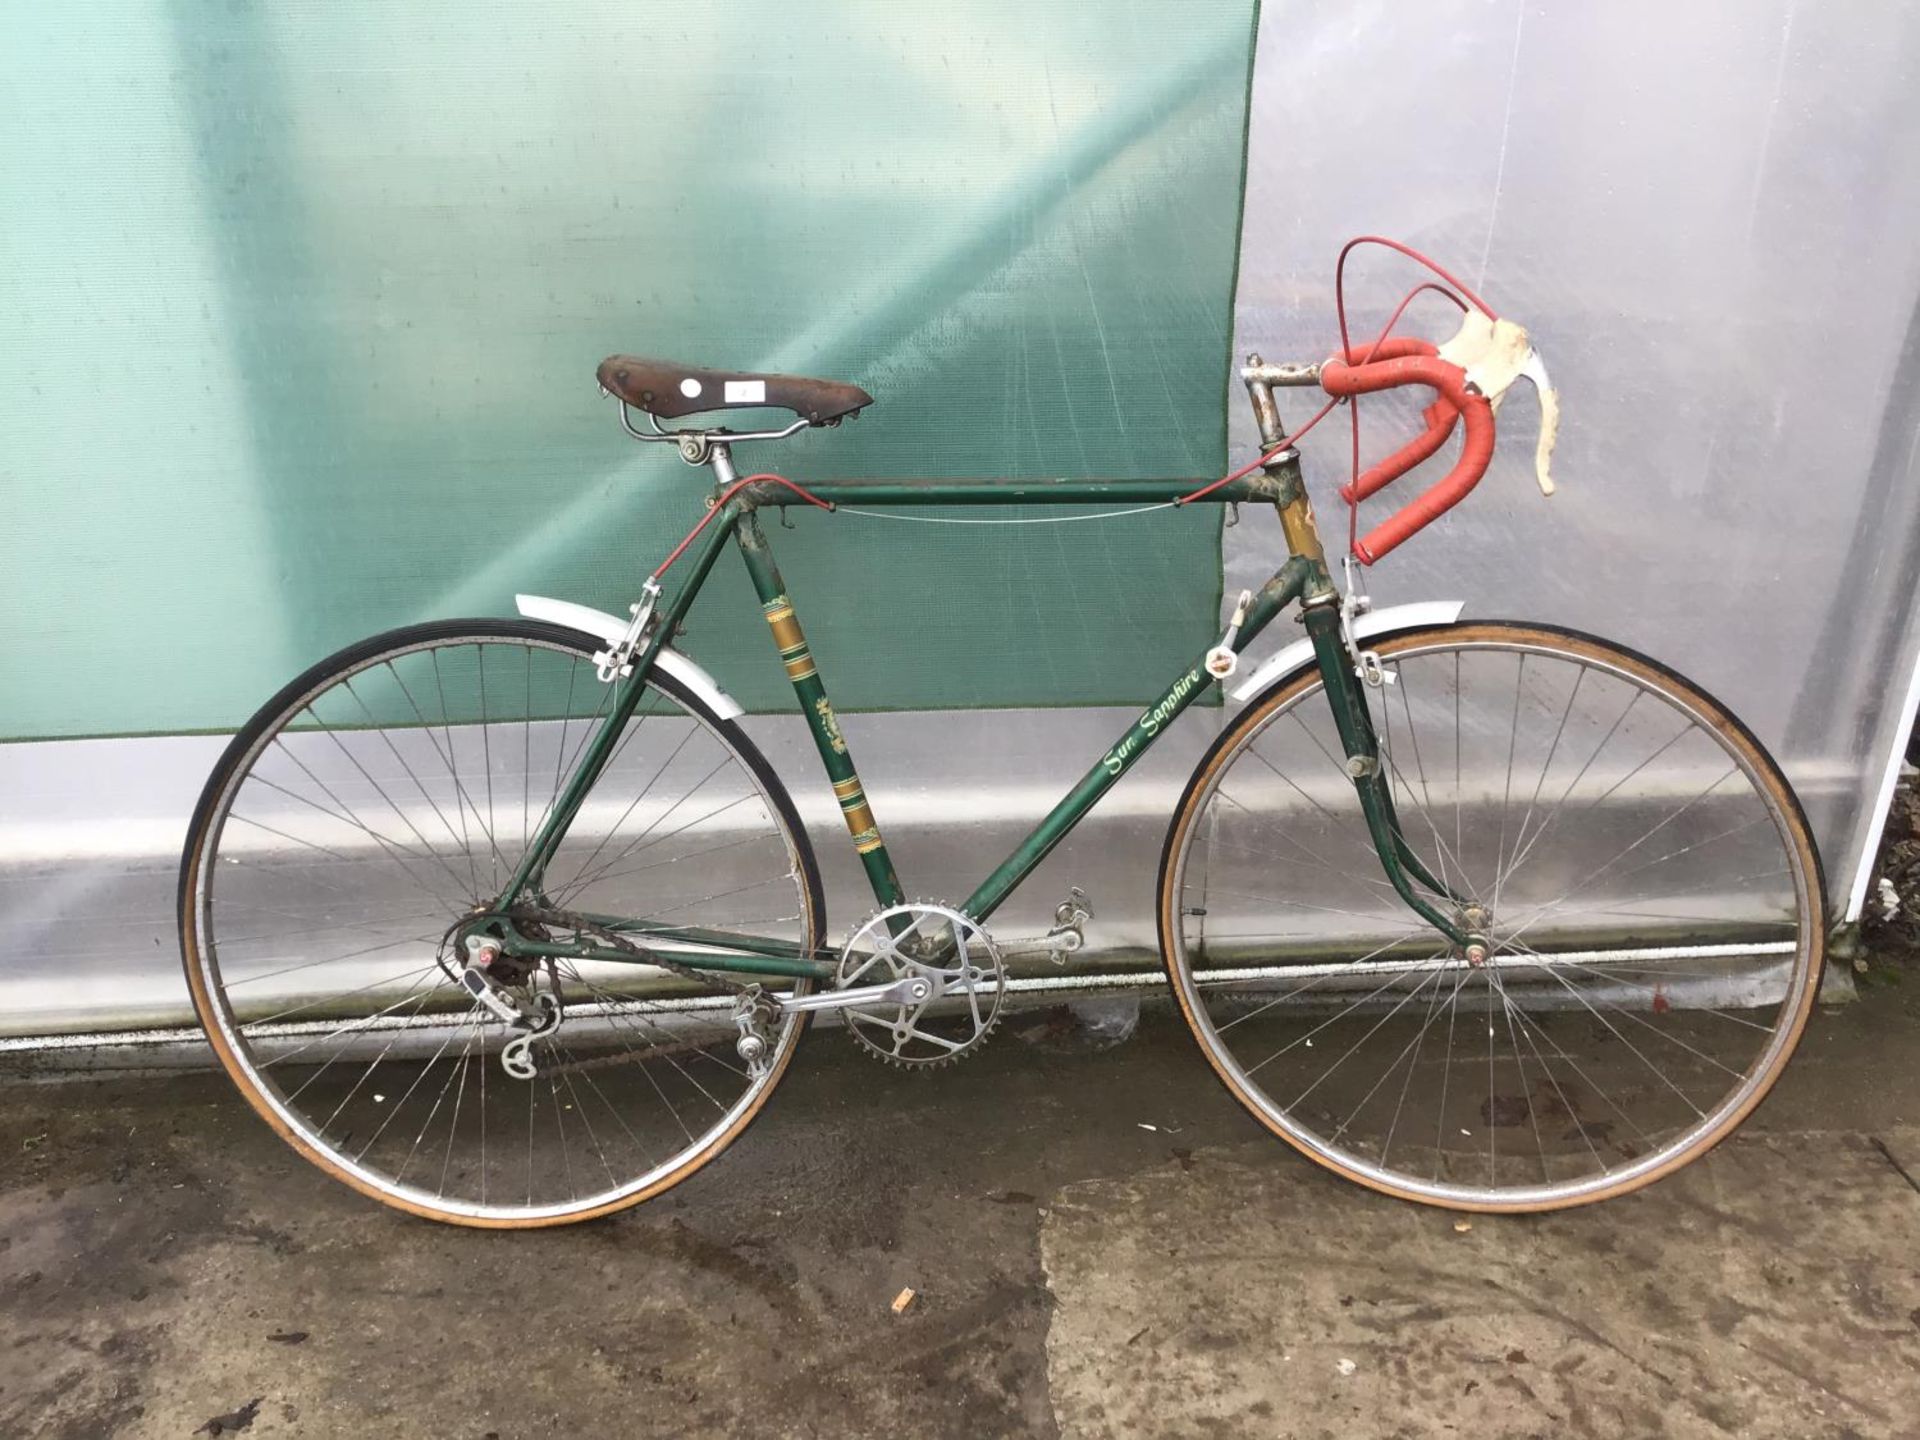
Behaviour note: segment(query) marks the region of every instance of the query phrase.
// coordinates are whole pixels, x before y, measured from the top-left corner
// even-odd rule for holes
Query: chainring
[[[997,1021],[1006,991],[1006,974],[999,948],[979,923],[955,909],[930,902],[912,902],[883,909],[859,925],[843,948],[836,972],[836,988],[879,985],[919,976],[932,982],[932,994],[917,1002],[882,1002],[843,1010],[848,1030],[858,1044],[887,1063],[909,1068],[951,1064],[983,1043]]]

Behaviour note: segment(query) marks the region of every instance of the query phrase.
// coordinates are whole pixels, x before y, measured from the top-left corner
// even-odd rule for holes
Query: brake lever
[[[1526,379],[1534,385],[1540,412],[1540,419],[1535,458],[1536,480],[1544,496],[1553,496],[1556,487],[1551,475],[1551,462],[1557,439],[1560,417],[1558,396],[1549,379],[1544,360],[1536,349],[1530,348],[1519,378]]]
[[[1527,379],[1536,390],[1541,416],[1535,459],[1536,480],[1544,496],[1553,496],[1556,488],[1551,475],[1551,459],[1557,440],[1560,414],[1557,394],[1550,381],[1545,363],[1524,327],[1508,320],[1493,320],[1478,310],[1468,310],[1457,333],[1439,349],[1439,356],[1465,370],[1469,383],[1486,397],[1496,413],[1515,380]]]

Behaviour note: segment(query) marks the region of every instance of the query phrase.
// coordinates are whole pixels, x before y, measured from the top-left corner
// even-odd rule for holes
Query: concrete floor
[[[1325,1175],[1254,1130],[1163,1012],[1121,1047],[1096,1053],[1018,1016],[977,1060],[927,1076],[900,1075],[862,1059],[838,1033],[816,1032],[770,1111],[724,1160],[660,1201],[598,1224],[516,1236],[456,1230],[386,1212],[306,1167],[212,1074],[0,1084],[0,1437],[252,1437],[838,1436],[1916,1436],[1920,1419],[1920,970],[1820,1016],[1781,1089],[1738,1139],[1676,1178],[1607,1207],[1551,1217],[1472,1221],[1381,1199]],[[903,1316],[888,1307],[905,1286],[919,1293]]]

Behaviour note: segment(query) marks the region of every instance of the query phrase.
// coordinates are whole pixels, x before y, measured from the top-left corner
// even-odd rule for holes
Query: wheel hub
[[[476,968],[498,986],[513,987],[525,985],[539,966],[538,959],[511,954],[504,945],[506,927],[512,923],[490,908],[478,908],[449,927],[442,940],[439,961],[442,968],[458,982],[460,969]]]
[[[1458,953],[1474,968],[1484,968],[1493,953],[1493,943],[1490,936],[1493,917],[1490,907],[1477,903],[1457,905],[1453,917],[1465,935],[1465,942]]]

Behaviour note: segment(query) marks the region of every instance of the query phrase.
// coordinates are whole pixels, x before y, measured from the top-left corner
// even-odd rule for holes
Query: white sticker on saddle
[[[702,392],[703,386],[697,378],[687,377],[680,382],[679,388],[684,397],[691,398],[697,398]]]
[[[764,380],[730,380],[725,382],[724,395],[726,403],[764,403],[766,398],[766,388]]]

